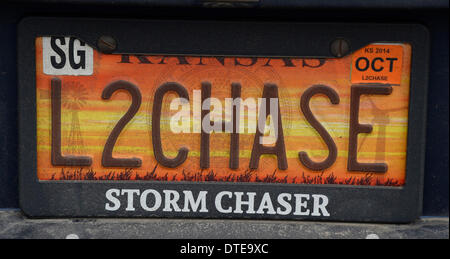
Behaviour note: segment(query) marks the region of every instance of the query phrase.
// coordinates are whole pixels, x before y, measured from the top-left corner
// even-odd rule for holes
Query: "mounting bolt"
[[[330,46],[330,51],[332,54],[334,56],[339,58],[345,56],[350,50],[350,46],[347,40],[340,38],[338,38],[333,41]]]
[[[107,54],[111,53],[116,49],[117,45],[116,40],[110,36],[101,36],[98,40],[97,42],[97,46],[100,51]]]

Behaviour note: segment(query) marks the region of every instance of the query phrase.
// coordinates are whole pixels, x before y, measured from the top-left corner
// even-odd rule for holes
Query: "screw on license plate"
[[[97,45],[99,50],[104,53],[111,53],[116,49],[117,45],[116,41],[113,37],[109,36],[101,36],[98,40]]]
[[[350,50],[350,46],[347,40],[340,38],[336,39],[331,43],[330,49],[330,52],[336,57],[342,57],[346,55]]]

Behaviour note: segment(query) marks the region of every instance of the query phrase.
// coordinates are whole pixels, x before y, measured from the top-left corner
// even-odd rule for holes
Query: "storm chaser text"
[[[329,200],[327,196],[319,194],[281,193],[276,195],[268,192],[261,193],[251,192],[240,192],[222,191],[210,197],[208,195],[208,191],[193,192],[189,190],[185,190],[181,192],[174,190],[166,190],[158,191],[154,189],[108,189],[105,194],[107,201],[105,204],[105,210],[110,211],[117,211],[122,210],[131,212],[140,211],[154,212],[156,211],[182,213],[207,213],[213,210],[223,214],[258,214],[281,215],[314,216],[330,216],[327,207]]]

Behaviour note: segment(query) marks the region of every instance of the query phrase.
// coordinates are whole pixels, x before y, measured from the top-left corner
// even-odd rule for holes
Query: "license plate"
[[[371,44],[343,58],[316,59],[298,58],[171,56],[102,54],[74,37],[41,37],[36,39],[37,155],[38,179],[43,180],[128,180],[253,182],[296,184],[326,184],[402,186],[405,180],[411,49],[408,44]]]
[[[403,33],[405,39],[387,36],[377,27],[379,38],[356,44],[358,48],[350,49],[357,37],[333,37],[327,45],[333,55],[319,56],[304,50],[300,56],[293,43],[291,56],[283,52],[253,51],[247,46],[232,52],[221,44],[218,35],[213,35],[211,44],[201,43],[181,47],[183,42],[166,42],[164,36],[151,46],[163,49],[172,46],[172,51],[151,49],[131,35],[129,43],[120,38],[130,25],[117,21],[117,36],[91,35],[95,31],[83,32],[77,26],[73,33],[70,22],[52,34],[52,28],[27,38],[31,50],[26,59],[34,69],[26,73],[34,78],[33,83],[26,83],[26,90],[34,92],[33,105],[26,105],[32,112],[21,117],[21,128],[33,141],[32,161],[20,160],[35,163],[21,181],[48,187],[43,214],[33,209],[31,215],[144,216],[154,215],[161,216],[297,218],[307,218],[370,221],[382,219],[396,221],[414,218],[417,212],[402,214],[401,209],[414,212],[420,202],[405,193],[420,195],[420,161],[410,161],[412,153],[419,160],[423,153],[420,108],[424,106],[424,97],[414,97],[422,91],[416,81],[421,78],[413,59],[421,51],[408,33]],[[82,202],[81,207],[67,211],[69,204],[56,206],[52,201],[59,192],[56,186],[67,186],[69,203]],[[365,218],[366,211],[351,217],[357,204],[367,207],[371,214]],[[315,36],[309,39],[296,39],[302,46],[311,46]],[[393,215],[379,214],[375,208],[399,211]],[[25,116],[35,123],[30,129],[24,130]],[[198,24],[187,29],[195,33],[206,29]],[[222,29],[229,34],[226,23],[217,23],[217,33]],[[244,31],[257,30],[259,25],[251,24]],[[312,30],[306,25],[299,26],[299,32]],[[328,30],[325,25],[314,25],[324,32]],[[83,201],[92,194],[97,201]],[[289,39],[285,31],[282,37],[279,42]],[[149,27],[135,25],[149,32]],[[149,43],[151,39],[148,35],[143,42]],[[393,204],[383,201],[393,198]]]

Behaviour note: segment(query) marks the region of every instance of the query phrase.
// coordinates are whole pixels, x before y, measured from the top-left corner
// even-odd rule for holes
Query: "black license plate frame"
[[[411,222],[421,215],[424,166],[427,86],[429,39],[427,28],[417,24],[296,23],[221,21],[173,21],[70,18],[31,17],[22,20],[18,27],[19,148],[19,178],[20,206],[26,215],[32,217],[157,217],[180,218],[240,218],[377,222]],[[138,54],[143,53],[174,55],[235,56],[254,56],[277,57],[289,56],[326,58],[331,57],[330,43],[337,38],[344,38],[350,42],[351,52],[373,42],[390,42],[409,43],[412,47],[407,155],[405,185],[401,187],[345,186],[329,185],[297,185],[207,182],[83,181],[39,181],[36,172],[36,87],[35,37],[55,35],[74,36],[84,41],[95,48],[100,35],[110,35],[119,42],[114,53]],[[276,196],[281,192],[314,194],[319,193],[328,196],[330,216],[306,216],[228,213],[224,214],[214,210],[214,196],[221,191],[238,192],[256,192],[258,197],[267,192]],[[111,189],[153,189],[159,191],[168,189],[180,192],[187,190],[197,193],[203,190],[208,191],[208,212],[168,212],[164,211],[148,212],[139,207],[132,211],[121,210],[115,211],[105,211],[105,192]],[[184,42],[180,46],[171,42]],[[231,40],[238,38],[242,41]]]

